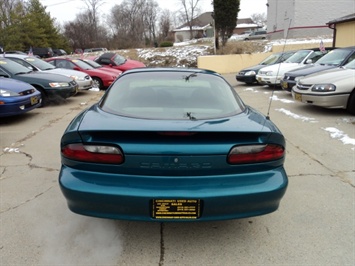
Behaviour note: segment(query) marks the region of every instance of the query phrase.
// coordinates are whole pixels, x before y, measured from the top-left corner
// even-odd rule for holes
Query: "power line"
[[[47,5],[46,6],[48,7],[60,5],[65,4],[72,2],[73,2],[73,0],[69,0],[67,1],[66,1],[58,3]]]

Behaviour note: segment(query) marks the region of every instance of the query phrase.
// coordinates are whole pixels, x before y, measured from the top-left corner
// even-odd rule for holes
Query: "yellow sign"
[[[177,200],[173,199],[154,199],[152,208],[153,210],[152,214],[153,218],[160,219],[196,219],[200,217],[200,209],[201,207],[200,200],[194,199],[181,199]]]

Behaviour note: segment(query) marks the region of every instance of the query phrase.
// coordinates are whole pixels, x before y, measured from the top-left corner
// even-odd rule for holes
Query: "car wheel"
[[[43,88],[35,87],[41,94],[41,99],[42,99],[40,107],[44,107],[44,106],[48,105],[49,101],[48,97],[46,93]]]
[[[350,114],[355,115],[355,88],[350,95],[348,101],[347,106],[347,110]]]
[[[100,78],[94,77],[93,79],[92,77],[93,83],[93,87],[98,88],[101,90],[105,89],[103,87],[103,85],[102,80]]]

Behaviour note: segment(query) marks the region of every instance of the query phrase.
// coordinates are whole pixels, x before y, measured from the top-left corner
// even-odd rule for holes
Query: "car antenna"
[[[284,54],[287,41],[288,37],[289,29],[291,25],[292,19],[290,19],[289,22],[289,24],[287,28],[284,28],[284,39],[285,39],[282,52]],[[266,117],[269,121],[270,119],[270,112],[272,101],[273,100],[276,86],[276,81],[275,79],[274,87],[272,91],[272,93],[270,99],[267,113]],[[279,63],[278,69],[276,74],[276,78],[278,76],[280,69],[281,63]]]

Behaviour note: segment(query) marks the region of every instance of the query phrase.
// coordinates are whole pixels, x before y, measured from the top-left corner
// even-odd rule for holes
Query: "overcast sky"
[[[62,23],[67,21],[71,21],[75,19],[77,13],[79,13],[86,9],[86,6],[82,0],[39,0],[43,5],[47,7],[45,11],[50,12],[52,18],[53,17],[56,18],[58,22]],[[266,6],[267,0],[241,0],[240,10],[238,17],[241,18],[246,18],[255,13],[266,13]],[[172,11],[177,11],[181,7],[180,0],[155,0],[159,5],[163,9],[169,9]],[[123,0],[106,0],[99,10],[101,14],[107,14],[112,7],[116,4],[120,4]],[[202,11],[205,12],[212,11],[211,0],[200,0]]]

